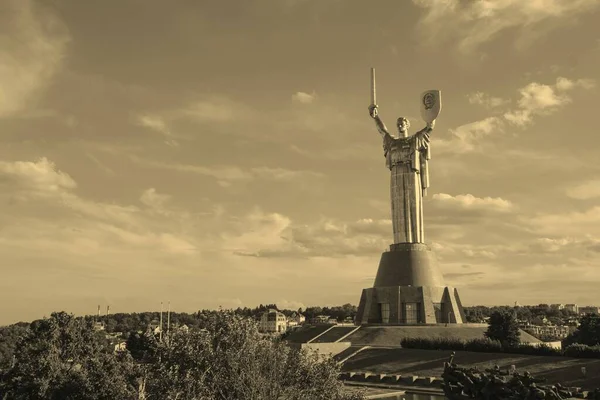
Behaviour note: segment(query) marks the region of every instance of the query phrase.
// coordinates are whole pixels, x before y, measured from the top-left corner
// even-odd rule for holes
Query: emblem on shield
[[[421,114],[422,118],[426,123],[430,123],[434,121],[438,116],[441,110],[441,91],[437,90],[429,90],[421,93]]]

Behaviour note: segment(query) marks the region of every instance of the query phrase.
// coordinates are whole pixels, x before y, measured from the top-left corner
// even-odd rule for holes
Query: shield
[[[422,93],[420,97],[421,114],[422,118],[426,123],[430,123],[434,121],[438,116],[440,112],[442,107],[441,100],[441,91],[437,90],[429,90]]]

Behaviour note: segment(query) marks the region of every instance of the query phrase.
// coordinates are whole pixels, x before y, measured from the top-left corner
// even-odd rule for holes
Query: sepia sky
[[[161,300],[179,311],[276,303],[287,308],[358,302],[362,288],[371,287],[381,253],[392,241],[389,204],[389,175],[382,152],[382,141],[369,114],[369,67],[376,67],[380,115],[391,129],[398,115],[409,117],[413,132],[421,128],[418,99],[422,90],[441,89],[444,104],[432,137],[431,187],[425,202],[425,231],[448,284],[458,287],[464,304],[600,303],[600,132],[597,121],[600,98],[600,0],[404,0],[243,0],[202,1],[114,0],[1,0],[0,25],[0,324],[40,318],[56,310],[93,314],[98,304],[117,312],[159,310]]]

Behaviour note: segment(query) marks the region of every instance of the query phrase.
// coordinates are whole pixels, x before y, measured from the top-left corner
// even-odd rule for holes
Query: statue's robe
[[[394,138],[388,134],[384,134],[384,154],[386,158],[386,166],[391,170],[391,181],[390,185],[391,195],[392,222],[394,235],[394,243],[424,243],[423,214],[423,198],[429,185],[428,164],[430,157],[430,150],[428,134],[432,129],[426,128],[409,137]]]

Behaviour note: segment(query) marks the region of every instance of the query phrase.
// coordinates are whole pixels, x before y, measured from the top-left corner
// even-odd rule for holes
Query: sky
[[[0,324],[40,318],[58,310],[88,315],[110,304],[111,312],[159,310],[161,301],[179,311],[276,303],[280,309],[358,303],[362,289],[372,286],[381,253],[393,242],[390,218],[389,183],[381,139],[369,114],[371,66],[376,68],[379,113],[390,129],[399,115],[410,118],[413,133],[424,126],[419,113],[419,93],[439,88],[444,103],[432,135],[431,186],[424,202],[425,238],[436,254],[447,284],[458,288],[464,305],[567,303],[600,305],[600,137],[595,119],[600,101],[600,0],[372,0],[204,0],[158,1],[0,0],[0,36]]]

